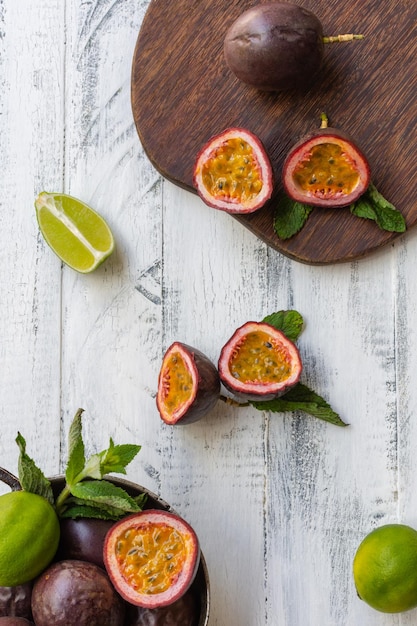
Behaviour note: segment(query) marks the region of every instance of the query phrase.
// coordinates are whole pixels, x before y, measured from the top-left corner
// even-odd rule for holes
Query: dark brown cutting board
[[[332,125],[348,131],[366,154],[371,165],[373,182],[379,191],[404,214],[409,229],[417,219],[417,0],[301,0],[297,3],[314,12],[322,22],[325,35],[355,32],[365,35],[363,40],[350,43],[326,45],[324,64],[314,86],[303,94],[271,94],[259,92],[239,82],[224,64],[223,39],[228,26],[245,10],[257,2],[247,0],[152,0],[143,21],[135,49],[132,71],[132,109],[140,140],[149,159],[162,175],[176,184],[193,192],[192,175],[195,158],[202,145],[212,136],[231,126],[245,127],[259,136],[271,157],[279,191],[282,162],[289,148],[303,135],[319,126],[321,111],[326,112]],[[348,209],[314,209],[303,229],[290,240],[280,241],[273,230],[273,217],[276,203],[273,199],[258,212],[236,218],[270,246],[293,259],[310,264],[328,264],[356,259],[393,241],[398,235],[381,231],[374,222],[352,216]]]

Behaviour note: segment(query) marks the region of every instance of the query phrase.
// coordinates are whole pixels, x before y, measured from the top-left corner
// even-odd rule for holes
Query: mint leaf
[[[78,409],[70,426],[68,438],[68,458],[65,476],[68,484],[71,484],[76,481],[76,477],[82,472],[85,464],[85,450],[82,435],[82,422],[81,417],[84,409]]]
[[[299,383],[291,389],[283,396],[274,400],[262,402],[256,401],[249,402],[258,410],[274,412],[287,412],[302,411],[313,416],[338,426],[348,426],[323,398],[303,384]]]
[[[75,485],[71,491],[72,496],[89,503],[90,505],[94,504],[104,508],[110,507],[112,510],[116,510],[127,513],[138,512],[140,508],[135,500],[123,489],[106,480],[93,480],[89,481],[84,481]]]
[[[125,515],[124,513],[120,514],[115,514],[102,508],[99,508],[85,504],[76,502],[72,505],[70,504],[61,514],[61,518],[69,518],[73,519],[86,518],[91,518],[107,520],[112,520],[116,521]]]
[[[381,229],[390,232],[405,232],[406,228],[405,220],[402,214],[388,201],[387,201],[371,182],[367,190],[356,202],[351,205],[350,210],[352,214],[358,217],[374,220]]]
[[[294,342],[297,340],[303,329],[304,321],[300,313],[294,310],[281,310],[265,317],[262,321],[270,324],[280,331],[289,339]]]
[[[290,238],[299,232],[305,224],[313,208],[314,207],[294,201],[285,194],[281,194],[278,199],[278,203],[274,217],[273,226],[275,233],[280,239],[285,240]]]
[[[20,450],[20,453],[18,461],[18,469],[19,481],[23,490],[40,495],[49,501],[53,506],[54,502],[54,497],[51,484],[40,469],[36,465],[34,461],[26,454],[26,442],[22,435],[19,432],[15,440]]]
[[[133,460],[140,450],[141,446],[132,444],[114,445],[113,439],[110,439],[110,444],[108,449],[100,453],[101,463],[101,471],[105,474],[112,472],[126,474],[125,467]]]

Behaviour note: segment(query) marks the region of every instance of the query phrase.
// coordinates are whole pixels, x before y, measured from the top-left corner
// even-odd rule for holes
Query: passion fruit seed
[[[310,85],[321,66],[324,52],[324,44],[363,39],[363,35],[347,34],[332,36],[324,36],[321,22],[312,12],[289,2],[262,3],[252,7],[239,16],[228,29],[224,42],[224,54],[227,65],[239,80],[251,86],[264,91],[280,91],[303,88]]]
[[[262,207],[272,194],[272,181],[273,175],[271,163],[260,140],[248,130],[236,128],[226,130],[209,140],[198,154],[194,169],[194,186],[205,203],[212,207],[236,214],[250,213]]]
[[[370,168],[366,158],[348,135],[338,130],[329,128],[327,116],[323,113],[321,117],[321,125],[319,130],[298,142],[290,151],[283,165],[283,185],[288,195],[295,201],[314,206],[329,207],[343,207],[352,204],[365,192],[370,183]]]
[[[156,403],[162,420],[169,425],[191,423],[200,419],[213,408],[219,398],[220,392],[220,379],[216,367],[205,355],[198,350],[180,342],[174,342],[168,349],[164,356],[158,380],[158,389]]]
[[[298,382],[302,371],[302,364],[297,347],[283,333],[267,323],[261,322],[247,322],[237,330],[221,350],[218,367],[221,380],[225,387],[238,396],[242,396],[248,399],[263,400],[271,399],[282,395]]]

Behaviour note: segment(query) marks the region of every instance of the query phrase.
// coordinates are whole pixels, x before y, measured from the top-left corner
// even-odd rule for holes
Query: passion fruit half
[[[370,183],[371,171],[366,157],[347,133],[327,126],[327,117],[323,115],[320,129],[305,137],[294,145],[284,161],[282,178],[284,188],[287,194],[295,201],[313,206],[335,208],[348,206],[356,201],[367,189]]]
[[[193,183],[198,193],[204,202],[211,207],[225,211],[232,214],[249,214],[261,208],[272,195],[273,187],[273,169],[268,155],[260,139],[248,130],[240,128],[229,128],[209,140],[198,153],[194,168]]]
[[[218,372],[213,363],[199,350],[180,342],[174,342],[168,349],[163,358],[158,380],[158,388],[156,401],[158,410],[163,421],[170,425],[191,423],[200,419],[213,408],[219,399],[220,391],[220,380]]]
[[[238,328],[222,349],[219,357],[218,368],[221,380],[225,387],[234,394],[250,400],[269,400],[283,395],[299,382],[302,369],[302,363],[297,346],[280,331],[268,323],[250,321]]]
[[[200,558],[200,549],[197,535],[187,522],[174,513],[150,509],[124,518],[115,524],[107,534],[104,547],[104,563],[109,576],[117,592],[130,604],[149,609],[160,608],[174,603],[188,591],[196,575]]]

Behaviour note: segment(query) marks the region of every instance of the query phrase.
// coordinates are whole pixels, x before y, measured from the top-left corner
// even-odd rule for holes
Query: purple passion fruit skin
[[[41,574],[34,584],[32,595],[32,613],[36,626],[123,626],[125,614],[125,604],[115,591],[105,571],[96,565],[84,561],[72,560],[67,560],[54,563]]]
[[[247,129],[239,128],[229,128],[209,140],[198,153],[194,167],[193,178],[193,184],[202,200],[209,206],[233,214],[248,214],[257,211],[270,199],[273,189],[273,169],[268,155],[260,139]]]
[[[214,407],[220,397],[220,380],[218,372],[213,363],[200,351],[186,344],[179,342],[174,342],[165,353],[159,375],[156,403],[162,420],[168,425],[186,424],[198,421]]]
[[[60,519],[61,528],[60,543],[57,557],[61,560],[80,560],[90,562],[103,568],[104,570],[103,552],[104,540],[108,531],[115,521],[89,518],[81,518],[79,519]]]
[[[22,617],[12,616],[1,616],[0,619],[0,626],[34,626],[33,622],[27,619]]]
[[[346,207],[356,201],[367,189],[370,183],[371,171],[367,159],[348,134],[337,129],[328,127],[322,128],[299,141],[292,148],[284,161],[282,179],[284,188],[289,197],[295,201],[317,207],[330,208]]]
[[[32,582],[13,587],[0,587],[0,617],[14,617],[31,618],[31,606]]]
[[[146,609],[139,607],[128,606],[128,616],[126,626],[196,626],[199,618],[198,607],[196,600],[191,591],[189,591],[174,603],[166,607],[154,609]]]
[[[274,2],[272,3],[258,4],[241,14],[232,24],[226,34],[224,42],[224,53],[226,64],[239,80],[262,91],[283,91],[297,89],[304,89],[312,83],[322,64],[324,48],[322,24],[319,19],[311,12],[297,5],[287,2]]]
[[[221,380],[225,388],[237,396],[247,400],[262,401],[272,400],[283,395],[299,382],[302,369],[302,364],[298,349],[283,333],[269,324],[262,322],[247,322],[236,331],[222,349],[219,357],[218,368]]]
[[[147,609],[157,609],[171,605],[182,597],[190,588],[195,578],[200,560],[200,546],[195,532],[187,522],[174,513],[155,509],[149,509],[129,516],[117,522],[107,534],[104,549],[104,558],[106,570],[118,594],[130,604]]]

